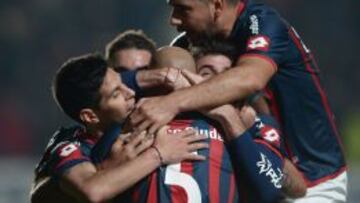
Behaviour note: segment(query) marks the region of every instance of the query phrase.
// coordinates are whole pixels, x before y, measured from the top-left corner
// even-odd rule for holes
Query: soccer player
[[[205,161],[201,162],[182,162],[178,164],[170,165],[162,167],[155,172],[148,178],[144,180],[133,189],[131,193],[125,193],[129,196],[122,196],[118,201],[138,202],[237,202],[237,194],[235,188],[234,176],[228,150],[224,147],[223,136],[228,140],[234,161],[235,165],[239,172],[235,174],[244,187],[239,193],[241,199],[246,197],[254,202],[254,198],[262,202],[270,202],[281,199],[281,192],[282,184],[289,188],[288,182],[290,177],[301,179],[301,177],[291,165],[286,172],[287,176],[281,183],[283,169],[281,156],[276,149],[260,137],[255,138],[253,132],[244,133],[246,129],[243,125],[234,108],[228,106],[212,111],[208,114],[225,126],[226,133],[222,132],[222,127],[198,113],[192,112],[178,115],[170,124],[170,132],[177,132],[189,128],[194,128],[201,134],[205,134],[208,138],[209,146],[209,150],[201,150],[197,152],[209,158]],[[155,54],[155,60],[157,67],[172,66],[189,70],[195,70],[195,66],[194,62],[186,62],[186,60],[193,60],[189,53],[179,48],[171,47],[165,47]],[[302,187],[296,186],[296,190],[292,189],[286,192],[294,197],[304,194],[305,183]],[[252,147],[248,148],[243,147],[231,140],[237,140],[243,133],[248,134],[243,136],[247,140],[239,142]],[[269,132],[274,129],[267,125],[257,123],[259,127],[262,128],[263,133]],[[261,159],[261,153],[267,156],[265,166],[263,163],[265,158]],[[261,171],[259,176],[256,165],[266,171]],[[260,141],[256,144],[252,139]],[[291,182],[291,188],[295,184]],[[242,151],[242,149],[251,151]],[[252,157],[248,154],[255,155]],[[268,174],[272,174],[270,178]]]
[[[48,144],[45,154],[36,169],[36,181],[34,189],[42,188],[40,184],[54,182],[45,185],[51,190],[55,188],[55,198],[61,194],[59,188],[68,195],[64,198],[69,202],[70,196],[78,201],[93,202],[103,202],[111,199],[123,192],[144,177],[163,164],[170,164],[185,160],[203,160],[204,156],[195,154],[191,152],[207,147],[206,143],[200,142],[204,137],[198,136],[192,131],[185,131],[169,136],[165,129],[159,131],[155,138],[145,139],[145,146],[150,146],[139,150],[143,151],[138,157],[123,164],[117,164],[98,170],[94,164],[92,154],[98,145],[104,145],[107,139],[105,131],[115,124],[120,125],[130,113],[134,107],[134,92],[122,83],[118,73],[108,67],[107,63],[102,57],[94,55],[85,55],[68,61],[64,64],[56,75],[53,89],[55,99],[64,112],[71,118],[85,126],[83,129],[69,129],[64,133],[55,134]],[[31,201],[40,202],[58,201],[58,199],[52,200],[46,199],[48,190],[43,190],[43,194],[34,192]]]
[[[288,24],[275,10],[263,4],[254,4],[250,1],[232,0],[168,0],[173,9],[170,21],[179,31],[187,31],[172,43],[176,46],[186,47],[190,43],[194,44],[203,37],[216,37],[229,39],[236,45],[240,54],[234,67],[201,84],[175,92],[169,95],[149,99],[141,103],[131,116],[131,120],[138,130],[147,129],[152,132],[168,122],[180,112],[216,106],[242,99],[255,92],[265,88],[270,99],[272,111],[281,125],[288,156],[304,175],[309,187],[306,197],[299,201],[329,202],[333,201],[346,202],[346,185],[347,183],[346,166],[336,125],[327,99],[320,82],[319,71],[311,51],[307,48],[293,27]],[[166,113],[161,109],[167,109]]]
[[[194,58],[196,62],[196,72],[202,76],[203,78],[208,79],[225,71],[231,68],[235,64],[238,54],[235,46],[227,40],[223,40],[217,39],[211,38],[213,39],[204,39],[195,46],[191,47],[191,51]],[[264,96],[264,92],[260,91],[253,94],[246,99],[245,102],[246,105],[251,105],[255,110],[258,114],[262,114],[271,115],[270,109],[268,104]],[[240,108],[244,105],[244,101],[242,102],[235,102],[234,105],[240,107]]]
[[[134,70],[148,67],[151,62],[152,57],[156,50],[156,46],[154,41],[147,36],[140,30],[128,30],[122,33],[121,33],[114,39],[106,45],[105,54],[110,66],[114,68],[119,71],[124,70]]]

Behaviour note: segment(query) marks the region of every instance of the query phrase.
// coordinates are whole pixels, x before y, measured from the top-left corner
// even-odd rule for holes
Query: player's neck
[[[238,7],[239,9],[240,5],[234,6],[227,5],[222,15],[221,19],[219,19],[218,24],[221,28],[220,32],[221,32],[223,36],[227,37],[230,36],[230,35],[232,31],[239,14]],[[239,4],[243,5],[243,3],[241,1]]]
[[[94,126],[90,125],[92,126],[87,126],[86,128],[88,133],[93,137],[97,139],[101,138],[104,134],[105,131],[99,126],[98,125]]]

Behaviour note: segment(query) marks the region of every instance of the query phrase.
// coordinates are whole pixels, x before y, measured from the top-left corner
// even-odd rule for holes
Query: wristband
[[[126,86],[134,91],[135,91],[136,94],[139,94],[141,92],[141,88],[139,86],[137,82],[136,77],[138,70],[133,70],[135,71],[125,71],[120,73],[120,74],[122,81]]]
[[[156,146],[152,146],[149,148],[153,148],[156,152],[159,158],[161,166],[162,165],[164,164],[162,155],[161,154],[159,150]]]

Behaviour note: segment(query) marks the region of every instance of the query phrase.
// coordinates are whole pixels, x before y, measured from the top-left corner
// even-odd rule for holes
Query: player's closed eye
[[[113,99],[116,99],[121,93],[120,89],[116,88],[118,89],[114,90],[111,96]]]

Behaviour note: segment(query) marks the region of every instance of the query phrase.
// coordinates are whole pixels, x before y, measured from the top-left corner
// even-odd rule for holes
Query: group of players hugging
[[[76,122],[73,126],[61,128],[55,132],[35,170],[35,175],[30,194],[32,202],[166,202],[180,203],[223,202],[346,202],[347,184],[347,170],[337,129],[327,99],[320,82],[320,73],[314,58],[297,33],[275,10],[266,5],[243,0],[169,0],[168,4],[172,7],[170,22],[181,34],[174,39],[171,45],[159,48],[141,31],[129,30],[121,33],[106,46],[105,55],[87,54],[67,60],[56,73],[52,87],[54,99],[63,112]]]

